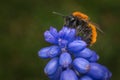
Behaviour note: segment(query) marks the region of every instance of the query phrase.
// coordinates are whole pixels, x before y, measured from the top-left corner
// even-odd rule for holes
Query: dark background
[[[99,63],[105,65],[109,68],[113,75],[111,80],[120,80],[120,28],[120,0],[5,0],[1,0],[0,3],[0,80],[49,80],[44,73],[43,70],[48,60],[40,59],[37,54],[38,50],[43,47],[49,46],[50,45],[46,42],[44,40],[43,32],[48,29],[49,29],[49,26],[53,26],[57,28],[57,29],[61,29],[61,28],[63,24],[63,18],[57,15],[52,14],[52,11],[60,12],[61,13],[67,15],[71,14],[74,11],[80,11],[87,14],[93,22],[97,23],[101,28],[104,32],[104,34],[98,32],[98,38],[96,44],[91,47],[93,49],[100,55],[100,58]]]

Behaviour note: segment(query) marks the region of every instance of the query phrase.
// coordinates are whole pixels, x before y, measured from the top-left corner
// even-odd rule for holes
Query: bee
[[[77,12],[73,12],[71,15],[65,16],[61,14],[57,13],[58,14],[63,16],[64,18],[64,26],[71,28],[77,29],[76,30],[76,36],[81,36],[82,40],[86,42],[88,46],[92,46],[96,41],[97,37],[97,30],[96,30],[97,28],[100,32],[104,33],[103,32],[98,26],[91,22],[89,18],[86,14],[79,12],[75,11]]]

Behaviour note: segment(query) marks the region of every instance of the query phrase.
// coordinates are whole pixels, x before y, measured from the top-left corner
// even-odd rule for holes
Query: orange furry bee
[[[73,12],[72,14],[68,16],[64,16],[61,14],[57,13],[57,14],[62,15],[65,19],[64,27],[65,26],[72,28],[75,28],[76,30],[76,36],[81,36],[82,37],[82,41],[83,39],[88,45],[89,46],[93,45],[96,41],[97,36],[97,32],[96,29],[98,29],[101,33],[102,31],[102,30],[94,24],[91,22],[90,21],[88,16],[87,15],[80,12]]]

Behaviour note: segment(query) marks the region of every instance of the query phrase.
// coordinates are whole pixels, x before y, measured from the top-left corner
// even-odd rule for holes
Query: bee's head
[[[75,24],[76,18],[74,16],[70,15],[71,16],[65,16],[64,18],[65,22],[64,25],[68,27],[72,27],[73,24]]]

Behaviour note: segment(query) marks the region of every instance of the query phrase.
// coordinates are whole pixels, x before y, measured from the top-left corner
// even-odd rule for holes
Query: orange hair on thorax
[[[78,11],[74,12],[73,11],[72,15],[77,17],[81,19],[88,20],[88,16],[80,12],[76,12]]]

